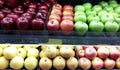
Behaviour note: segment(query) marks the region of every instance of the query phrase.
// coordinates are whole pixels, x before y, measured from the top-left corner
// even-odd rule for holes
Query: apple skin
[[[89,25],[91,23],[89,22],[96,21],[100,21],[100,20],[99,16],[94,15],[90,15],[88,16],[87,17],[87,21]]]
[[[74,15],[73,11],[69,10],[64,10],[63,12],[63,16],[69,15],[74,16]]]
[[[60,16],[61,18],[62,16],[62,12],[61,11],[57,9],[53,9],[51,12],[51,14],[55,14]]]
[[[9,60],[7,59],[3,56],[1,56],[0,59],[0,70],[6,70],[8,68],[9,64]]]
[[[85,57],[89,59],[94,59],[97,55],[97,53],[95,49],[93,48],[88,47],[88,48],[85,49]]]
[[[23,58],[27,57],[26,56],[27,51],[23,48],[19,48],[17,49],[18,51],[18,56],[21,56]]]
[[[82,5],[75,5],[74,9],[75,13],[77,11],[83,11],[84,12],[85,11],[85,7]]]
[[[92,67],[96,70],[101,70],[99,69],[103,68],[104,64],[103,60],[101,58],[97,57],[95,57],[92,61]]]
[[[66,15],[64,15],[62,18],[62,20],[69,20],[74,21],[74,20],[73,16],[69,15],[64,16]]]
[[[14,14],[15,13],[20,15],[24,13],[24,8],[21,6],[19,6],[13,9]]]
[[[48,12],[47,14],[45,10],[41,10],[41,13],[40,11],[36,13],[35,18],[40,18],[44,20],[46,19]]]
[[[0,22],[5,16],[5,15],[1,10],[0,13]]]
[[[77,51],[77,54],[79,58],[84,57],[85,53],[83,52],[86,52],[82,49],[81,49]]]
[[[26,12],[32,14],[30,15],[35,16],[36,13],[36,9],[32,8],[28,8]]]
[[[109,70],[113,69],[115,66],[115,61],[112,59],[107,58],[107,59],[104,60],[104,67]]]
[[[43,20],[39,18],[34,18],[31,22],[31,28],[34,30],[42,30],[44,26],[44,20]]]
[[[85,35],[87,33],[88,29],[88,25],[86,23],[79,21],[75,23],[74,26],[75,32],[79,35]]]
[[[110,32],[117,32],[119,30],[119,26],[117,22],[113,21],[107,21],[104,26],[105,26],[105,31]]]
[[[73,6],[71,5],[64,5],[63,9],[63,11],[68,10],[74,11],[73,10]]]
[[[53,9],[57,9],[61,11],[62,11],[62,6],[59,4],[54,4],[52,8]]]
[[[116,48],[111,48],[110,50],[109,48],[110,54],[110,58],[115,60],[120,57],[120,51]]]
[[[104,1],[101,1],[99,4],[103,7],[104,7],[108,6],[108,2]]]
[[[65,35],[68,35],[72,33],[70,32],[72,32],[74,28],[74,24],[73,21],[69,20],[63,20],[60,25],[61,31],[62,29],[62,33]]]
[[[24,13],[20,16],[23,17],[27,18],[30,22],[32,20],[33,16],[29,13]]]
[[[51,14],[49,17],[49,20],[54,19],[59,20],[57,21],[61,22],[61,17],[60,16],[55,14]]]
[[[4,14],[8,14],[12,12],[9,8],[4,7],[4,8],[1,9],[1,10]]]
[[[120,69],[120,57],[116,59],[116,66],[119,70]]]
[[[84,3],[83,5],[85,8],[85,10],[91,10],[92,8],[92,4],[90,3]]]
[[[103,15],[107,13],[108,12],[104,10],[100,10],[97,15],[99,16],[99,18]]]
[[[7,14],[7,17],[10,17],[14,19],[15,20],[17,20],[19,17],[19,15],[15,13],[14,13]]]
[[[77,22],[77,21],[81,21],[86,23],[87,18],[85,14],[79,14],[79,13],[78,11],[78,15],[76,11],[74,18],[74,21]],[[77,14],[77,15],[76,16],[76,14]]]
[[[29,25],[29,20],[27,18],[23,17],[19,17],[16,22],[17,25],[16,25],[19,30],[27,30],[28,29],[30,24]],[[23,25],[24,25],[24,26],[23,27]]]
[[[86,15],[87,16],[92,15],[93,16],[97,15],[97,12],[96,11],[89,10],[85,11]]]
[[[84,50],[87,48],[93,48],[93,46],[88,45],[84,45],[82,46]]]
[[[30,3],[28,7],[28,8],[32,8],[37,9],[37,4],[35,3]]]
[[[46,4],[43,4],[39,6],[38,9],[39,10],[47,10],[48,11],[49,10]]]
[[[84,57],[83,57],[79,59],[79,65],[82,69],[87,70],[89,70],[91,66],[91,62],[88,58]]]
[[[102,6],[100,5],[94,5],[92,9],[94,11],[100,12],[98,11],[102,10]]]
[[[119,14],[120,14],[120,6],[119,6],[115,8],[114,11]]]
[[[97,51],[98,57],[102,59],[104,59],[108,58],[109,54],[109,50],[108,49],[104,47],[100,47]]]

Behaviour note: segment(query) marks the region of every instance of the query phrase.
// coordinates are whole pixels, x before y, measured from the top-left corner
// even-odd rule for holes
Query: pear
[[[78,60],[74,57],[69,57],[71,58],[67,59],[67,67],[71,70],[75,70],[78,66]]]
[[[39,55],[40,57],[41,58],[46,57],[45,51],[42,50]]]
[[[74,56],[74,51],[70,48],[66,47],[62,47],[61,49],[60,47],[60,55],[65,58],[71,58],[69,57]]]
[[[24,62],[24,61],[23,57],[19,56],[15,56],[12,60],[11,58],[10,65],[10,67],[13,69],[19,69],[23,68]]]
[[[4,69],[8,68],[9,64],[9,60],[8,60],[3,56],[1,57],[0,58],[0,70],[4,70]]]
[[[65,59],[62,57],[61,56],[57,56],[57,57],[53,59],[53,67],[57,69],[58,70],[63,70],[65,67]]]
[[[39,64],[40,68],[43,70],[48,70],[52,68],[52,60],[46,57],[44,57],[40,59]]]
[[[56,48],[54,47],[49,47],[51,46],[47,47],[46,52],[45,50],[45,55],[49,58],[55,58],[57,56],[57,52],[58,52]]]

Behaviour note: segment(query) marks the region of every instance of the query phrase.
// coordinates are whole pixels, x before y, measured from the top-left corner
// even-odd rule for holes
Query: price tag
[[[49,39],[48,42],[48,44],[62,44],[62,39]]]

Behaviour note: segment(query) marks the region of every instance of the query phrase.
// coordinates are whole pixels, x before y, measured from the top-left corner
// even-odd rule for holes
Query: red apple
[[[43,4],[39,6],[38,9],[39,10],[47,10],[48,12],[48,8],[47,5]]]
[[[119,70],[120,69],[120,57],[116,59],[116,66]]]
[[[31,14],[33,17],[36,13],[36,9],[32,8],[28,8],[26,12]]]
[[[115,66],[115,61],[112,59],[107,58],[104,62],[104,67],[109,70],[112,70]]]
[[[116,48],[112,48],[112,46],[110,50],[109,48],[110,56],[111,59],[116,59],[120,57],[120,51]]]
[[[97,50],[102,47],[107,47],[104,45],[96,45],[93,47]]]
[[[20,15],[24,13],[24,10],[22,6],[19,6],[13,9],[14,14],[15,13]]]
[[[30,3],[29,6],[29,8],[37,9],[37,4],[35,3]]]
[[[85,54],[83,49],[81,49],[77,51],[77,54],[79,58],[84,57]]]
[[[93,46],[89,45],[84,45],[82,46],[84,50],[87,48],[93,48]]]
[[[79,65],[82,69],[87,70],[89,70],[91,66],[91,61],[87,58],[83,57],[79,59]]]
[[[13,18],[9,17],[6,17],[2,19],[1,22],[1,28],[7,30],[15,29],[14,28],[15,22]]]
[[[99,69],[103,68],[104,64],[103,60],[98,57],[95,57],[92,61],[92,67],[96,70],[101,70]]]
[[[5,16],[5,15],[1,10],[0,13],[0,22]]]
[[[24,13],[20,16],[23,17],[27,18],[30,22],[33,17],[30,13]]]
[[[19,17],[19,15],[15,13],[14,13],[7,14],[7,17],[10,17],[14,19],[15,20],[17,20]]]
[[[60,16],[61,18],[62,16],[62,12],[60,10],[54,9],[51,11],[51,14],[55,14]]]
[[[66,35],[70,35],[72,32],[74,28],[74,24],[73,21],[69,20],[63,20],[60,25],[60,27],[62,31],[63,34]]]
[[[5,2],[4,0],[0,0],[0,8],[2,8],[4,6]]]
[[[98,57],[100,57],[102,59],[106,59],[109,55],[109,50],[105,47],[100,47],[97,51]]]
[[[69,20],[74,21],[74,20],[73,16],[69,15],[64,16],[66,15],[64,15],[62,18],[62,20]]]
[[[85,49],[85,57],[89,59],[94,59],[97,55],[97,53],[95,49],[93,48],[89,47]]]
[[[11,11],[10,9],[5,7],[6,8],[1,9],[1,10],[4,14],[8,14],[12,12]]]
[[[29,20],[27,18],[23,17],[19,17],[16,22],[17,26],[18,29],[21,30],[27,30],[29,27]]]
[[[42,30],[44,26],[44,21],[42,19],[38,18],[34,18],[31,23],[31,28],[34,30]]]
[[[49,17],[49,20],[54,19],[59,20],[57,21],[61,22],[61,20],[60,16],[55,14],[51,14]]]
[[[59,4],[54,4],[52,9],[57,9],[61,11],[62,11],[62,6]]]
[[[35,18],[40,18],[44,20],[47,18],[47,14],[49,13],[42,11],[44,12],[38,12],[35,16]]]
[[[64,12],[63,10],[63,16],[68,16],[66,15],[74,16],[74,15],[73,11],[69,10],[65,10]]]
[[[73,6],[71,5],[66,5],[63,7],[63,11],[68,10],[74,11],[73,10]]]

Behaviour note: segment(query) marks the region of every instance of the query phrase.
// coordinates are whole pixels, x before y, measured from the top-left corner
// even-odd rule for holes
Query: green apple
[[[16,70],[23,68],[24,64],[24,59],[20,56],[15,56],[14,58],[10,60],[10,67],[13,69],[18,69]]]
[[[18,56],[20,56],[24,58],[26,57],[26,50],[22,48],[18,48]]]
[[[78,14],[76,15],[75,13],[74,20],[75,22],[79,21],[86,22],[87,18],[85,14]],[[76,11],[76,13],[77,13],[77,12]]]
[[[87,16],[92,15],[97,15],[97,12],[95,11],[90,10],[86,10],[86,14]]]
[[[117,22],[113,21],[107,21],[105,24],[105,31],[110,32],[117,32],[119,30],[119,26]]]
[[[9,47],[5,48],[3,52],[3,56],[7,59],[11,59],[18,55],[18,53],[17,48],[13,47]]]
[[[97,12],[101,10],[102,10],[102,6],[100,5],[94,5],[92,9],[92,10]]]
[[[118,4],[116,0],[110,0],[112,1],[108,1],[110,6],[114,8],[115,8],[119,5]]]
[[[100,11],[96,14],[100,17],[99,18],[103,15],[107,13],[107,11],[103,10]]]
[[[89,15],[87,18],[87,22],[90,23],[90,22],[95,20],[98,21],[100,20],[98,16],[94,15]]]
[[[83,11],[84,13],[85,9],[84,6],[80,5],[76,5],[74,8],[75,13],[77,11]]]
[[[115,17],[114,17],[116,22],[119,24],[120,24],[120,15],[119,15]]]
[[[113,21],[114,19],[113,15],[110,13],[106,13],[100,17],[101,21],[101,22],[106,23],[108,21]]]
[[[37,58],[33,57],[27,57],[24,62],[24,67],[29,70],[34,70],[37,66],[38,62]]]
[[[73,14],[75,15],[73,16],[84,15],[86,14],[82,11],[77,11]]]
[[[118,6],[113,10],[117,13],[120,14],[120,6]]]
[[[79,21],[74,24],[75,32],[79,35],[85,35],[88,30],[88,25],[86,23]]]
[[[8,60],[3,56],[1,56],[0,59],[0,70],[4,70],[8,68],[9,64],[9,60]]]
[[[111,12],[111,14],[112,14],[114,18],[119,16],[118,13],[114,12]]]
[[[102,22],[93,20],[93,21],[90,22],[89,27],[90,31],[95,32],[102,32],[104,28],[104,24]]]
[[[32,48],[30,48],[27,53],[27,57],[33,56],[34,57],[38,57],[39,53],[38,49]]]
[[[104,7],[104,11],[105,10],[108,12],[113,12],[114,11],[113,7],[109,6],[105,6],[107,7]]]
[[[102,1],[99,3],[104,9],[104,7],[109,6],[108,2],[104,1]]]
[[[85,8],[85,10],[91,10],[92,6],[92,4],[90,3],[84,3],[83,5]]]
[[[0,58],[3,54],[3,50],[0,46]]]

